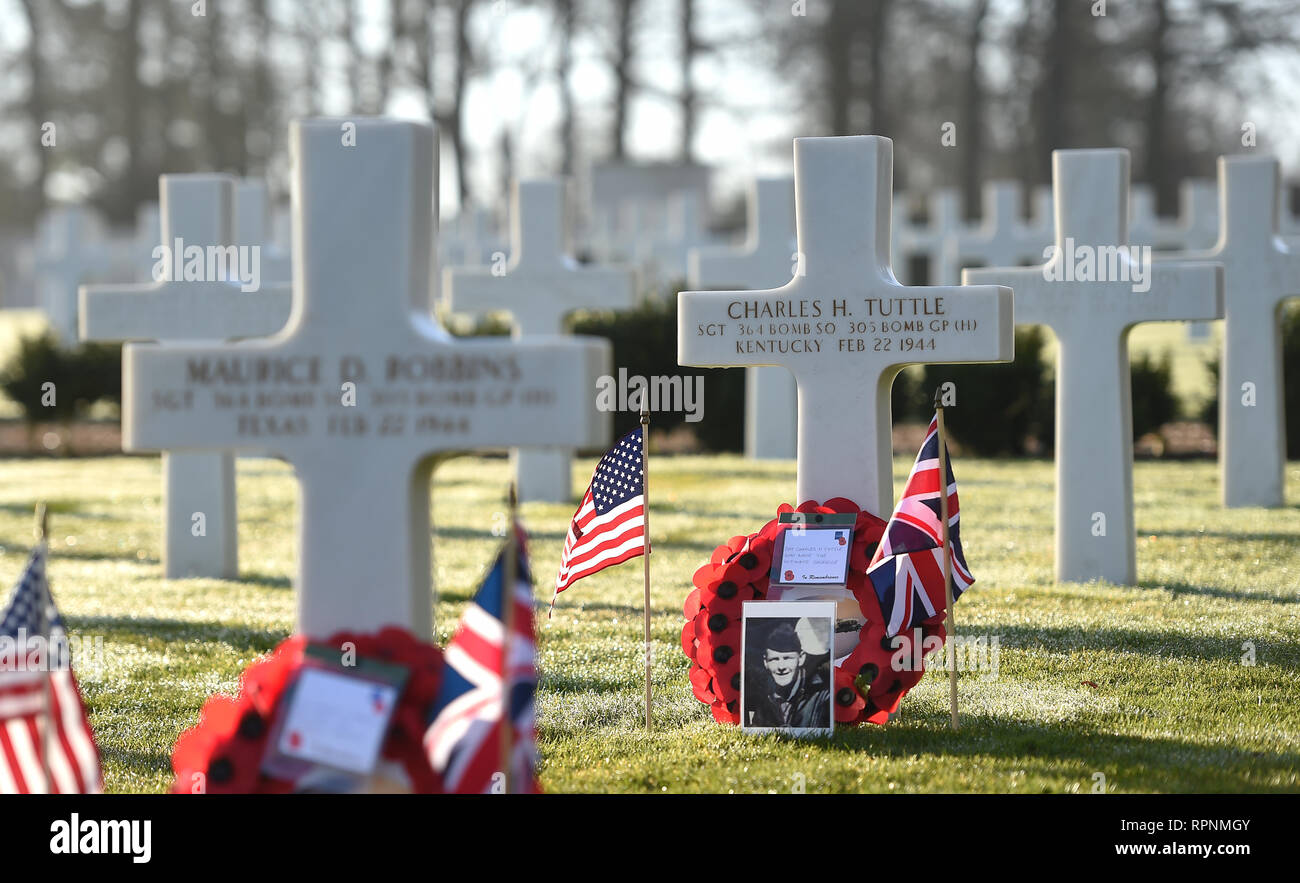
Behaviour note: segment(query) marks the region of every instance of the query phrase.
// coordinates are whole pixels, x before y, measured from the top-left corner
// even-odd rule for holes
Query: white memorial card
[[[780,532],[776,541],[770,582],[779,585],[826,585],[843,586],[846,581],[849,556],[852,546],[853,530],[846,527],[815,527],[793,526]]]
[[[400,690],[396,686],[315,668],[306,668],[296,682],[278,742],[278,749],[283,755],[361,775],[369,775],[373,770]]]

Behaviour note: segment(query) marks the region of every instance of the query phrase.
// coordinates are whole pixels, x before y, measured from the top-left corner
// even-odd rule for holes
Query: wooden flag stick
[[[959,729],[955,636],[954,603],[952,588],[948,493],[948,466],[942,388],[936,392],[935,402],[939,459],[940,513],[942,535],[943,569],[947,610],[946,624],[947,636],[947,657],[950,676],[950,697],[951,725],[953,730]]]
[[[502,618],[504,630],[502,639],[501,714],[499,733],[504,792],[508,794],[512,793],[513,719],[511,715],[512,682],[511,675],[515,597],[518,578],[517,496],[515,484],[510,482],[508,494],[508,523],[502,593]]]
[[[643,550],[644,584],[644,651],[645,673],[645,714],[647,731],[652,730],[652,682],[651,629],[650,527],[649,516],[648,469],[648,441],[649,415],[648,409],[643,406],[640,412],[643,491]]]
[[[44,699],[45,705],[41,729],[41,765],[45,783],[45,793],[50,794],[54,793],[50,760],[52,745],[51,735],[54,728],[54,705],[52,684],[54,649],[50,634],[51,626],[49,619],[49,599],[48,592],[39,601],[38,621],[41,635],[46,642],[46,653],[47,669],[44,684]],[[46,504],[42,502],[36,506],[36,531],[38,544],[45,546],[48,553],[48,511]],[[45,576],[45,583],[48,588],[48,571]],[[48,554],[45,563],[48,568]]]

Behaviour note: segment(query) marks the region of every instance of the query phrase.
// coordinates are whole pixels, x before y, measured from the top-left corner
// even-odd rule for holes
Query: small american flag
[[[536,741],[534,699],[537,683],[532,581],[522,527],[515,525],[516,578],[511,595],[513,603],[513,636],[509,644],[508,677],[503,679],[507,555],[504,547],[460,621],[445,654],[446,665],[440,690],[432,708],[423,744],[433,768],[442,776],[444,790],[450,793],[492,793],[498,785],[502,768],[503,680],[509,682],[508,713],[511,755],[510,791],[517,793],[536,793]]]
[[[645,546],[644,467],[642,456],[642,428],[638,427],[620,439],[618,443],[602,457],[595,471],[590,485],[569,527],[556,580],[556,595],[579,579],[642,554]]]
[[[946,590],[944,584],[937,414],[930,425],[924,442],[913,466],[901,498],[887,524],[881,541],[868,567],[867,575],[873,585],[886,620],[886,635],[892,636],[941,614],[946,610]],[[955,477],[948,457],[947,484],[949,527],[954,602],[974,581],[964,558],[959,536],[959,507]]]
[[[72,668],[64,626],[50,593],[45,570],[46,547],[42,541],[35,547],[6,607],[0,613],[0,648],[12,648],[11,652],[0,652],[0,794],[27,793],[97,793],[103,789],[98,752]],[[43,643],[44,653],[35,652]]]

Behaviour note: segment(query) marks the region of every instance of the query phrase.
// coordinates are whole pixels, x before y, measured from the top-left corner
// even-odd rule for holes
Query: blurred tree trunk
[[[1145,147],[1141,179],[1154,188],[1159,212],[1172,214],[1177,202],[1177,194],[1180,171],[1179,165],[1170,154],[1166,144],[1172,87],[1172,59],[1169,44],[1171,25],[1168,0],[1152,0],[1154,17],[1148,44],[1148,53],[1154,79],[1145,114]]]
[[[389,30],[388,36],[389,44],[388,48],[380,53],[378,61],[377,80],[376,111],[381,114],[387,110],[388,102],[398,73],[395,61],[398,53],[407,40],[407,16],[404,0],[388,0]]]
[[[271,64],[272,44],[272,21],[267,8],[267,0],[255,0],[249,5],[257,48],[248,79],[252,93],[245,98],[244,106],[254,108],[254,115],[250,119],[250,126],[257,137],[253,143],[260,146],[248,159],[249,167],[264,173],[275,145],[285,138],[282,128],[275,77]]]
[[[964,205],[970,210],[978,205],[983,175],[985,107],[985,98],[981,76],[980,53],[984,39],[984,27],[989,9],[989,0],[974,0],[967,40],[967,63],[962,110],[964,119],[958,132],[960,154],[962,158],[961,185]]]
[[[678,153],[681,162],[690,163],[693,159],[693,144],[696,132],[697,120],[697,94],[694,81],[693,68],[697,53],[698,45],[694,34],[695,0],[679,0],[680,4],[679,28],[680,32],[680,67],[681,89],[680,101],[681,129]]]
[[[559,21],[561,38],[557,74],[560,103],[559,135],[561,154],[560,172],[567,176],[573,173],[575,166],[576,138],[576,123],[575,100],[571,80],[573,65],[573,45],[576,32],[576,19],[575,0],[556,0],[556,10]]]
[[[310,4],[294,5],[294,33],[299,43],[304,61],[303,80],[305,85],[306,101],[306,112],[308,116],[317,116],[322,114],[322,82],[323,76],[321,37],[316,22],[316,12]]]
[[[868,46],[869,80],[867,94],[869,118],[864,132],[888,136],[891,131],[891,121],[889,117],[888,96],[889,79],[886,72],[886,51],[890,38],[889,20],[892,0],[870,0],[866,30]]]
[[[470,190],[467,178],[467,162],[464,132],[464,100],[473,63],[468,27],[474,0],[455,0],[453,29],[456,44],[455,63],[451,101],[444,118],[444,127],[453,149],[459,205],[463,208],[470,200]]]
[[[127,0],[125,7],[125,20],[120,33],[116,36],[115,71],[112,79],[116,101],[120,102],[122,113],[120,128],[117,133],[128,144],[127,165],[118,189],[118,197],[106,210],[110,220],[119,221],[132,220],[138,195],[142,193],[156,193],[153,182],[147,180],[146,143],[151,134],[143,123],[146,100],[145,90],[138,76],[138,61],[142,53],[139,35],[142,0]]]
[[[1075,57],[1079,33],[1071,33],[1071,0],[1049,0],[1050,20],[1043,58],[1043,71],[1036,97],[1036,123],[1038,146],[1035,163],[1040,166],[1036,180],[1050,179],[1051,171],[1050,155],[1053,150],[1071,147],[1073,143],[1070,115]]]
[[[626,159],[628,129],[630,121],[630,103],[634,86],[633,77],[634,48],[636,32],[636,16],[641,0],[616,0],[617,7],[616,32],[616,47],[613,68],[615,80],[614,109],[611,136],[611,154],[613,159],[620,161]]]
[[[822,81],[828,103],[827,120],[832,135],[852,135],[852,107],[855,94],[853,72],[854,47],[859,0],[833,0],[825,25]]]
[[[499,136],[498,147],[498,205],[509,207],[513,182],[516,174],[516,164],[514,144],[508,126],[503,126]]]
[[[364,91],[361,72],[363,55],[357,40],[357,10],[354,0],[342,0],[341,36],[346,49],[345,73],[347,81],[350,100],[349,113],[369,113],[374,111],[368,106]]]
[[[36,152],[37,169],[27,197],[28,205],[26,210],[33,216],[39,216],[46,206],[45,186],[51,170],[51,149],[39,143],[43,123],[50,120],[53,103],[43,55],[45,30],[43,16],[38,7],[38,0],[21,0],[20,4],[27,23],[30,37],[24,55],[25,65],[29,81],[26,109],[31,124],[36,131],[38,148]],[[56,143],[58,138],[58,126],[55,120]]]

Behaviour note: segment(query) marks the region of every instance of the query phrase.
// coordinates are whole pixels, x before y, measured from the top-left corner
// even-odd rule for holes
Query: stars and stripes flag
[[[566,537],[555,589],[556,595],[579,579],[642,554],[645,546],[644,474],[642,426],[620,438],[616,445],[602,457],[579,507],[572,520]]]
[[[99,754],[73,671],[64,624],[53,600],[46,577],[46,546],[41,541],[33,550],[6,607],[0,610],[0,794],[25,793],[97,793],[103,790]]]
[[[508,739],[510,758],[510,791],[517,793],[537,793],[534,696],[537,683],[532,581],[523,530],[518,524],[510,541],[516,543],[514,586],[508,586],[508,548],[504,546],[465,613],[444,653],[445,663],[440,691],[432,707],[423,743],[432,766],[442,777],[444,790],[450,793],[493,793],[502,781],[503,747]],[[506,633],[505,604],[513,603],[511,641],[502,641]],[[508,695],[503,698],[503,685],[508,683]],[[508,645],[508,660],[502,647]],[[503,734],[502,726],[512,728]]]
[[[886,621],[886,635],[892,636],[943,614],[947,610],[943,568],[938,417],[932,420],[901,497],[886,526],[883,537],[869,565],[867,575],[873,585]],[[952,590],[954,602],[974,581],[963,555],[959,534],[959,509],[956,483],[951,466],[951,458],[947,458],[946,490],[948,498],[949,542],[952,565]]]

